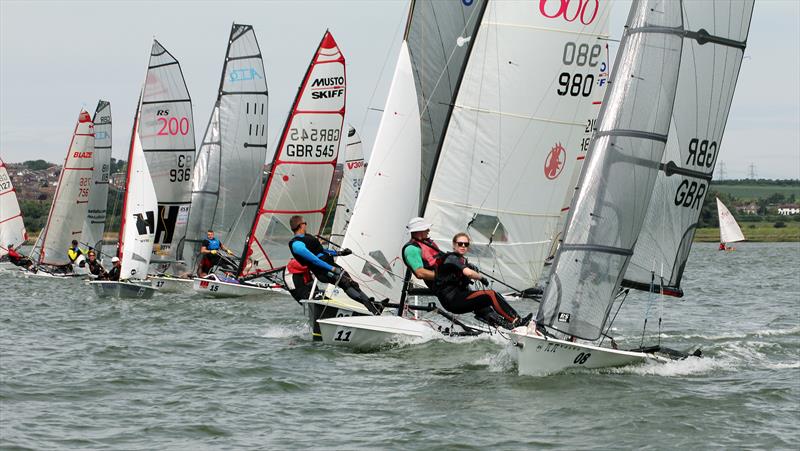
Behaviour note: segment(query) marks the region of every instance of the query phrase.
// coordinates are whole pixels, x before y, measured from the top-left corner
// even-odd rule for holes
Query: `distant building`
[[[791,215],[800,214],[800,205],[796,204],[786,204],[778,206],[778,215]]]
[[[758,205],[755,203],[751,203],[749,204],[736,206],[734,207],[736,211],[743,214],[752,215],[756,215],[758,212]]]

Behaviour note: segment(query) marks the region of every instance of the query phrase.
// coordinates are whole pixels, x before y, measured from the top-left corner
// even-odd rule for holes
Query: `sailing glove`
[[[342,273],[342,269],[338,267],[334,266],[329,272],[328,270],[327,276],[330,278],[337,279]]]
[[[352,250],[348,249],[350,248],[347,248],[343,249],[336,254],[339,256],[345,256],[350,255],[352,254]]]
[[[485,286],[489,286],[489,279],[486,277],[482,277],[480,280],[481,284],[483,284]]]

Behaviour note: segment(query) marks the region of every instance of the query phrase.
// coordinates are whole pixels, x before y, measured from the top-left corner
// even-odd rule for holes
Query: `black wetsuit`
[[[452,252],[447,254],[438,268],[434,284],[437,297],[444,308],[453,313],[460,314],[473,312],[480,313],[489,307],[512,325],[519,317],[518,313],[505,301],[502,295],[493,290],[484,290],[470,291],[471,279],[462,274],[464,269],[470,267],[467,259],[456,253]],[[505,328],[509,325],[502,324]]]

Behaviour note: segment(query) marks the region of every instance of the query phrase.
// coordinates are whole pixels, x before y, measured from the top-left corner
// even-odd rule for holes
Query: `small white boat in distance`
[[[720,236],[720,243],[719,250],[735,250],[735,248],[728,246],[728,243],[740,242],[746,239],[734,217],[727,208],[720,200],[719,198],[716,198],[718,213]]]

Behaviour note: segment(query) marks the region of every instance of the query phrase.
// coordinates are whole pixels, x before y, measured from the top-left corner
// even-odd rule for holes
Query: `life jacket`
[[[334,263],[333,262],[332,258],[329,258],[320,242],[315,238],[307,234],[301,235],[295,235],[288,243],[290,251],[295,260],[302,265],[308,267],[314,266],[312,262],[308,261],[303,257],[296,254],[292,248],[293,243],[299,241],[304,243],[306,247],[311,253],[330,264]]]
[[[469,290],[470,279],[463,275],[463,269],[456,265],[454,261],[460,261],[464,266],[468,266],[467,259],[454,252],[448,252],[442,256],[441,261],[437,269],[434,284],[437,293],[446,292]]]
[[[71,263],[75,262],[76,259],[81,255],[82,255],[82,251],[78,248],[68,248],[67,253],[68,257]]]
[[[310,282],[312,278],[309,268],[300,263],[295,259],[293,258],[289,260],[286,266],[286,272],[290,274],[302,274],[304,283]]]
[[[438,266],[440,265],[443,260],[444,253],[440,250],[437,244],[432,239],[418,240],[414,240],[413,238],[403,246],[401,253],[405,256],[405,251],[408,246],[413,246],[419,248],[422,254],[423,267],[426,269],[435,271]],[[413,270],[407,262],[403,259],[404,262],[409,269]]]
[[[207,250],[219,250],[221,246],[221,244],[219,240],[215,238],[212,239],[206,241],[210,242],[209,243],[207,247],[206,246]]]
[[[443,260],[444,253],[442,253],[437,244],[432,239],[416,240],[412,238],[404,245],[401,251],[401,255],[403,256],[403,261],[407,268],[413,273],[413,269],[405,259],[405,252],[407,247],[412,246],[419,248],[421,250],[423,266],[424,269],[430,270],[435,272]],[[434,284],[430,281],[424,280],[423,281],[428,288],[434,288]]]

